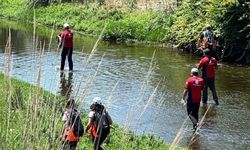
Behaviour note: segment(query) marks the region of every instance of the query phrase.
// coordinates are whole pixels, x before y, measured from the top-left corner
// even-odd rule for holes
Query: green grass
[[[34,11],[36,18],[36,23],[38,23],[52,27],[55,24],[58,28],[62,28],[63,23],[68,22],[74,30],[82,31],[85,33],[93,35],[100,35],[103,28],[107,23],[107,27],[103,34],[103,39],[110,41],[138,41],[142,42],[171,43],[176,45],[180,48],[183,48],[191,44],[195,44],[199,37],[199,34],[204,30],[207,25],[211,25],[218,38],[221,48],[224,47],[224,61],[250,64],[249,45],[249,21],[250,3],[246,1],[224,0],[201,0],[197,1],[185,0],[180,1],[179,6],[174,10],[169,12],[145,10],[127,9],[113,8],[108,10],[105,6],[94,3],[88,3],[88,6],[77,3],[55,3],[51,4],[47,7],[42,7],[39,5],[34,9],[26,2],[29,0],[0,0],[0,16],[12,19],[17,19],[25,21],[33,21]]]
[[[58,136],[60,127],[61,126],[60,119],[61,114],[64,103],[62,99],[53,95],[47,91],[41,90],[39,88],[17,80],[9,80],[1,74],[0,77],[1,99],[0,97],[1,105],[1,134],[1,147],[5,149],[24,149],[28,148],[35,149],[48,149],[50,145],[54,145],[58,146],[59,142],[56,137]],[[11,83],[11,85],[8,84]]]
[[[136,10],[130,11],[124,11],[117,9],[108,10],[103,7],[98,5],[94,3],[87,6],[83,5],[68,3],[64,3],[60,4],[53,4],[47,7],[39,7],[35,9],[36,22],[41,24],[51,26],[55,24],[56,26],[61,28],[64,23],[67,22],[71,25],[74,30],[82,31],[88,34],[99,35],[101,31],[105,24],[107,24],[107,28],[103,35],[103,39],[108,40],[120,41],[131,40],[143,41],[162,42],[170,36],[169,32],[171,24],[173,23],[172,14],[163,12],[145,11],[141,12]],[[26,0],[21,0],[17,2],[17,0],[8,0],[8,4],[7,2],[0,4],[0,16],[28,21],[33,21],[34,9],[27,9]]]
[[[36,149],[40,150],[49,149],[59,149],[61,145],[59,138],[62,127],[62,123],[61,119],[65,104],[65,99],[62,97],[53,95],[49,92],[24,82],[18,80],[12,79],[9,80],[7,76],[0,74],[0,113],[1,117],[0,124],[0,130],[1,134],[0,139],[0,149]],[[103,144],[104,148],[111,150],[124,149],[128,150],[141,149],[163,150],[168,149],[169,145],[164,143],[162,140],[151,135],[137,135],[130,131],[124,129],[115,124],[111,130],[108,142]],[[87,134],[84,136],[79,143],[78,148],[88,150],[92,148],[92,145]],[[84,121],[84,125],[86,126],[87,120],[86,112],[82,117]]]
[[[13,18],[18,18],[15,16],[19,16],[22,13],[27,10],[25,6],[26,5],[26,1],[24,0],[0,0],[0,7],[1,5],[0,11],[1,9],[0,14],[0,16],[4,17]]]

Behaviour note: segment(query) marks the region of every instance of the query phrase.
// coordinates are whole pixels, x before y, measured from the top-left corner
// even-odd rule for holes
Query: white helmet
[[[191,71],[191,73],[195,73],[194,72],[198,73],[198,69],[196,68],[192,68]]]
[[[103,100],[99,97],[94,97],[93,102],[94,103],[101,105],[103,104]]]
[[[63,26],[64,28],[68,28],[69,26],[68,22],[67,24],[66,22]]]

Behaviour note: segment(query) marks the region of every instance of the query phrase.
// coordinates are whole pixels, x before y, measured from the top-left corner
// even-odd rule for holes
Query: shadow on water
[[[73,87],[73,83],[72,85],[73,79],[73,73],[71,72],[66,73],[64,72],[60,72],[60,81],[59,90],[61,91],[57,92],[61,95],[66,97],[66,99],[68,99],[72,97]]]
[[[217,124],[215,117],[216,119],[216,111],[218,110],[215,110],[219,108],[213,104],[210,104],[210,107],[207,105],[202,106],[200,111],[200,113],[201,111],[200,116],[204,116],[205,113],[208,109],[208,111],[203,122],[202,127],[202,128],[206,128],[206,129],[210,128],[214,128],[216,126],[216,122]]]

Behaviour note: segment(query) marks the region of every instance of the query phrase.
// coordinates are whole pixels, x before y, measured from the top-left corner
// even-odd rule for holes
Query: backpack
[[[110,115],[106,112],[103,112],[103,115],[101,119],[101,114],[100,114],[96,112],[94,115],[94,119],[96,124],[99,125],[100,123],[101,127],[105,129],[110,127],[110,122],[109,124],[108,115]],[[102,121],[101,123],[99,122]]]
[[[71,126],[72,129],[73,127],[73,132],[75,136],[79,137],[80,135],[80,137],[83,136],[84,132],[84,127],[82,123],[82,121],[80,117],[81,117],[80,113],[75,109],[71,109],[69,113],[70,115],[69,119],[69,123]]]
[[[109,118],[108,120],[109,114],[107,112],[103,112],[103,116],[97,112],[95,112],[94,115],[94,123],[92,127],[91,128],[91,135],[94,137],[98,137],[100,130],[105,130],[109,135],[110,131],[110,125]]]
[[[214,40],[214,33],[211,31],[205,31],[203,32],[204,38],[203,37],[204,45],[207,49],[209,46],[213,46]]]

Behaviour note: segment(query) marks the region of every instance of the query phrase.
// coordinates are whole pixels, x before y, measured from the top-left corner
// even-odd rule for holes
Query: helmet
[[[103,104],[103,100],[99,97],[94,97],[93,102],[93,103],[101,105]]]
[[[198,69],[196,68],[192,68],[191,71],[191,73],[195,73],[194,72],[198,73]]]
[[[69,26],[68,22],[67,24],[66,22],[63,26],[64,28],[68,28]]]

